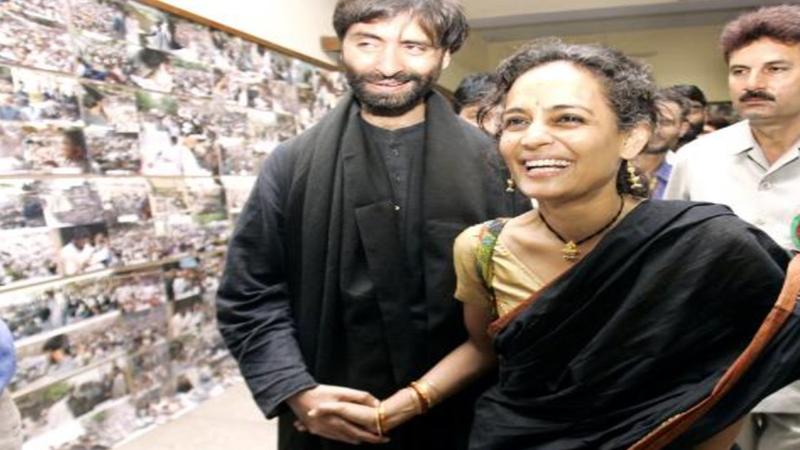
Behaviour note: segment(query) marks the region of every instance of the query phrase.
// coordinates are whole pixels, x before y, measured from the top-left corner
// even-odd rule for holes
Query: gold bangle
[[[416,407],[416,413],[419,415],[423,414],[423,404],[421,399],[419,395],[414,388],[409,386],[410,387],[406,388],[409,392],[409,394]]]
[[[383,437],[385,430],[385,426],[384,405],[383,401],[380,401],[378,406],[376,410],[376,418],[378,434],[379,437]]]
[[[427,394],[424,390],[425,388],[421,386],[418,382],[415,381],[410,383],[410,387],[413,389],[417,396],[420,403],[421,408],[420,409],[422,414],[426,413],[430,407],[430,402],[429,398]]]
[[[427,404],[427,409],[429,409],[437,403],[437,396],[435,395],[435,391],[431,383],[423,380],[417,380],[411,384],[416,387],[421,396]]]
[[[425,393],[427,394],[429,403],[429,407],[432,407],[439,403],[439,396],[436,387],[432,382],[424,380],[418,380],[418,383],[422,385],[425,389]]]

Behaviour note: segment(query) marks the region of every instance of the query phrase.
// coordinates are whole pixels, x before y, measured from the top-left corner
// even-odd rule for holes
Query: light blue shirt
[[[661,164],[658,168],[653,174],[655,178],[656,183],[651,194],[651,199],[663,199],[666,187],[668,183],[672,170],[672,165],[665,160]]]
[[[6,324],[0,319],[0,392],[2,392],[9,383],[15,372],[16,364],[13,337]]]

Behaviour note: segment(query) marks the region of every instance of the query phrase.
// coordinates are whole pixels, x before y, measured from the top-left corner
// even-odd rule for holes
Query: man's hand
[[[373,444],[386,443],[388,439],[380,436],[358,424],[349,421],[334,413],[321,413],[317,411],[313,414],[308,414],[312,409],[316,409],[324,403],[335,402],[342,402],[353,403],[372,408],[377,407],[379,401],[367,392],[343,387],[326,385],[320,385],[314,388],[296,394],[286,401],[301,423],[295,425],[302,431],[303,429],[325,438],[344,442],[356,445],[364,442]]]

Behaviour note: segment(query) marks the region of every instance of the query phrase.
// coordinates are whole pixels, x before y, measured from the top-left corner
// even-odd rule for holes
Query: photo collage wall
[[[9,388],[23,416],[24,449],[110,448],[196,406],[237,379],[238,370],[225,349],[214,322],[214,295],[224,263],[224,249],[236,218],[250,192],[262,161],[279,143],[307,129],[334,106],[346,89],[343,74],[142,3],[122,0],[8,0],[0,3],[0,317],[10,326],[17,345],[18,371]]]

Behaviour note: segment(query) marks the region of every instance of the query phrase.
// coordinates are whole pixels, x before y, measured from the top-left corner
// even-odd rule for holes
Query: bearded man
[[[269,417],[279,416],[279,448],[296,450],[349,448],[351,444],[380,444],[383,449],[465,449],[476,391],[446,401],[443,405],[395,430],[389,440],[334,414],[308,414],[311,410],[328,401],[347,401],[370,405],[415,380],[466,338],[459,305],[453,298],[455,279],[452,261],[452,241],[466,226],[511,213],[515,195],[506,191],[503,169],[488,137],[456,116],[445,99],[431,88],[466,38],[468,28],[462,7],[450,0],[339,0],[332,21],[342,44],[342,60],[352,91],[320,123],[277,148],[263,164],[257,183],[242,213],[229,246],[226,269],[217,296],[219,327],[260,409]]]
[[[667,154],[676,149],[681,136],[689,127],[686,117],[690,108],[689,101],[679,92],[673,88],[658,90],[654,98],[657,117],[656,126],[645,149],[636,157],[636,164],[642,172],[646,174],[650,184],[650,197],[654,199],[663,199],[664,191],[671,174],[672,166],[667,160]]]

